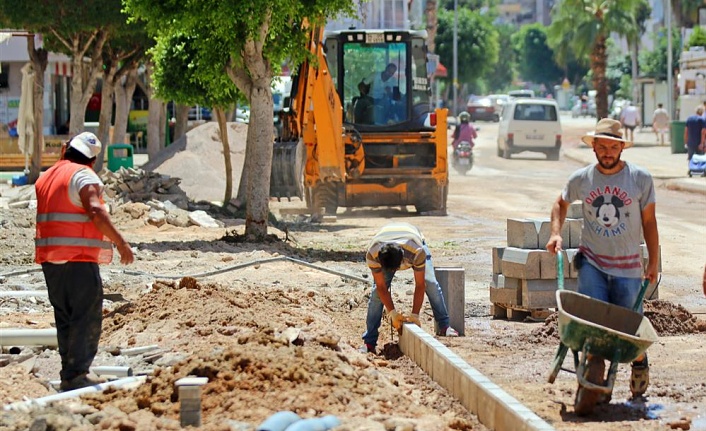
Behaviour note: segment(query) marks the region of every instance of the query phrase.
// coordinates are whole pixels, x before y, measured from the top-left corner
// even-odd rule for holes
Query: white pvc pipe
[[[129,377],[133,375],[133,371],[130,367],[126,366],[98,366],[94,367],[90,367],[90,371],[99,376],[108,375],[106,376],[125,377]]]
[[[129,377],[113,381],[64,392],[30,400],[8,404],[3,407],[4,411],[16,410],[21,411],[25,410],[34,405],[45,406],[55,401],[77,397],[86,393],[101,392],[110,387],[129,389],[136,388],[146,381],[146,376],[139,376],[135,377]]]
[[[20,329],[6,328],[4,329],[0,329],[0,346],[31,346],[38,345],[52,347],[57,347],[58,344],[56,328],[40,329]]]
[[[120,354],[128,356],[134,356],[152,351],[159,350],[159,345],[150,345],[148,346],[144,346],[124,349],[120,349]]]

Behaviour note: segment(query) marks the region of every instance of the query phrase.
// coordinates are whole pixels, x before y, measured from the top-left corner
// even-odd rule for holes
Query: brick
[[[541,250],[532,250],[507,247],[504,252],[502,259],[502,274],[506,277],[524,279],[540,279],[540,262]]]
[[[492,260],[493,274],[502,274],[502,258],[505,248],[506,247],[492,247]]]
[[[566,258],[564,262],[565,268],[568,268],[568,278],[578,278],[578,272],[575,265],[574,260],[578,252],[578,248],[572,248],[564,250],[566,254],[565,255]]]
[[[526,249],[535,249],[539,248],[538,243],[538,234],[539,224],[527,219],[507,219],[507,243],[508,247],[514,247]]]
[[[545,249],[551,235],[551,220],[548,218],[544,218],[542,219],[531,219],[537,224],[538,236],[538,249]],[[570,240],[570,227],[565,223],[562,227],[561,235],[564,242],[568,243]]]

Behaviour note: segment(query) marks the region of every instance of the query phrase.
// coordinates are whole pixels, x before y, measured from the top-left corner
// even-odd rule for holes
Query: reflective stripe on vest
[[[53,237],[49,238],[43,238],[35,239],[35,246],[76,246],[91,247],[107,249],[112,249],[112,244],[110,241],[106,241],[94,239],[71,237]]]
[[[61,213],[48,213],[46,214],[38,214],[36,218],[37,223],[52,221],[67,222],[80,222],[84,223],[86,222],[90,222],[89,216],[81,214]]]

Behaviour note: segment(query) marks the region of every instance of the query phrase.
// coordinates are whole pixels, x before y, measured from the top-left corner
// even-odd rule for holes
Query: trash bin
[[[134,152],[132,144],[118,144],[110,144],[107,149],[108,157],[108,169],[114,172],[118,170],[122,167],[129,168],[133,168],[133,156]]]
[[[686,123],[685,121],[672,121],[670,125],[670,130],[671,154],[686,153],[687,151],[684,145],[684,134]]]

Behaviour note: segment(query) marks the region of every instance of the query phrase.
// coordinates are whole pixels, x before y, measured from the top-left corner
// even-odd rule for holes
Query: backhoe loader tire
[[[338,207],[338,198],[337,183],[320,183],[313,187],[313,200],[315,209],[324,208],[326,215],[335,215]]]
[[[446,216],[447,212],[446,204],[448,192],[448,185],[439,185],[434,181],[421,181],[414,184],[414,187],[418,188],[414,191],[415,200],[414,204],[415,208],[418,213],[430,212],[434,211]]]

